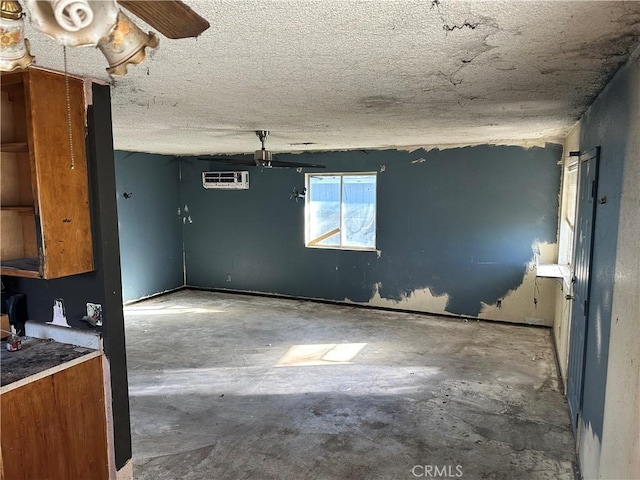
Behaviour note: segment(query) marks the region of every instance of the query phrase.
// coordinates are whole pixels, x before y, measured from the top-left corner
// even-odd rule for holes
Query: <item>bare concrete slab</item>
[[[125,309],[135,479],[410,479],[414,478],[571,479],[575,448],[566,403],[559,388],[549,329],[435,317],[290,300],[185,290],[132,305]]]

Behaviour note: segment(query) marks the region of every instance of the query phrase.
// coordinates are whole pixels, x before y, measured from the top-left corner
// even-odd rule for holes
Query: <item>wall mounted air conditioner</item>
[[[202,181],[204,189],[229,189],[233,190],[242,189],[249,189],[249,171],[220,171],[218,172],[202,172]]]

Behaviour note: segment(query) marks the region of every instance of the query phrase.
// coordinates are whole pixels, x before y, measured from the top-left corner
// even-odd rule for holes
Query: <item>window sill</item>
[[[375,247],[366,247],[344,246],[333,246],[311,245],[305,245],[305,247],[310,249],[331,250],[354,251],[375,252],[377,251]]]
[[[558,278],[563,280],[563,288],[567,291],[569,291],[571,283],[571,271],[569,265],[549,264],[539,264],[536,268],[536,277],[541,278]]]

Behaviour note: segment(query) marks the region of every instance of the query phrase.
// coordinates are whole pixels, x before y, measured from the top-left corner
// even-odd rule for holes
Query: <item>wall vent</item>
[[[229,189],[233,190],[244,189],[249,189],[249,171],[219,171],[217,172],[202,172],[202,181],[204,189]]]

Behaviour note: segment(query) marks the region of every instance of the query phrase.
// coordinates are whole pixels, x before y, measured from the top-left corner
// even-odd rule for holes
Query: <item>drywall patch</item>
[[[528,268],[521,284],[508,292],[498,301],[490,305],[483,302],[478,317],[484,319],[497,320],[513,322],[522,322],[537,325],[553,326],[555,300],[554,295],[553,279],[536,279],[536,271]]]
[[[418,289],[411,291],[397,300],[388,299],[380,296],[380,290],[381,284],[379,281],[375,286],[374,294],[367,304],[378,307],[402,309],[433,313],[437,313],[444,312],[449,299],[447,294],[436,295],[428,288]]]
[[[537,278],[536,271],[536,264],[542,264],[553,263],[556,257],[557,243],[541,242],[535,241],[532,246],[533,258],[527,265],[526,271],[521,284],[505,293],[505,295],[493,304],[482,303],[479,318],[515,322],[520,322],[524,319],[525,323],[539,325],[552,326],[555,308],[554,285],[555,279]]]

